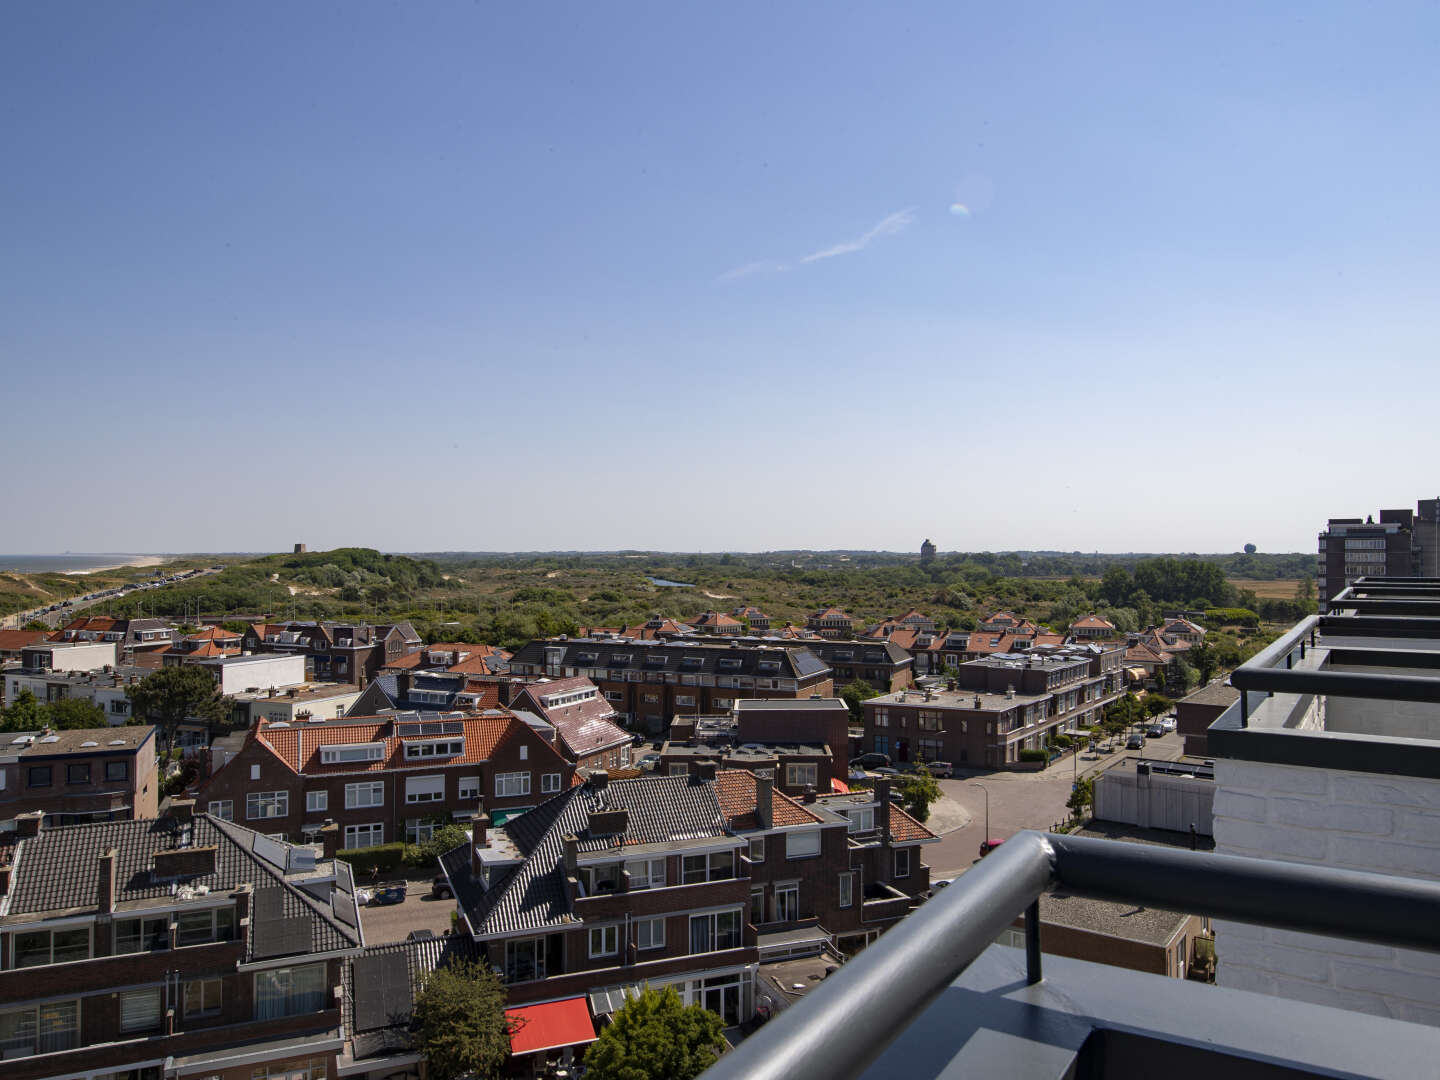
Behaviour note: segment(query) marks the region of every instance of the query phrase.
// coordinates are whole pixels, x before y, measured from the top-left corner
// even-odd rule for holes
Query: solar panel
[[[283,917],[283,891],[279,887],[273,886],[258,888],[254,895],[253,921],[272,920]]]
[[[407,956],[404,952],[396,951],[358,957],[353,964],[354,1023],[357,1031],[368,1031],[408,1021],[412,1004]]]
[[[256,834],[253,841],[252,848],[255,854],[282,871],[286,871],[288,864],[289,846],[262,834]]]
[[[306,953],[312,950],[312,923],[308,914],[291,917],[258,920],[254,925],[253,954],[258,958],[265,958]]]

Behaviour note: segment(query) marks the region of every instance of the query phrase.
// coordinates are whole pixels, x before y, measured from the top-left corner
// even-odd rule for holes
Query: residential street
[[[978,858],[979,846],[986,837],[986,790],[989,794],[989,835],[1004,838],[1028,828],[1043,830],[1068,816],[1067,803],[1076,771],[1081,776],[1096,774],[1126,756],[1173,760],[1181,756],[1183,741],[1177,733],[1170,733],[1160,738],[1147,739],[1144,751],[1118,751],[1097,760],[1062,759],[1041,773],[998,772],[973,774],[939,782],[948,804],[957,804],[969,817],[969,823],[943,833],[940,842],[926,846],[924,859],[932,869],[932,879],[951,877],[969,868]],[[943,830],[951,816],[948,812],[936,820],[936,826]]]

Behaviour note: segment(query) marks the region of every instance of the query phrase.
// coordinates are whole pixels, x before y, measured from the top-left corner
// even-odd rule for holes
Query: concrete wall
[[[1440,880],[1440,782],[1415,778],[1217,759],[1214,831],[1217,852]],[[1440,955],[1226,922],[1216,923],[1219,985],[1440,1026]]]
[[[242,663],[206,665],[220,680],[220,691],[225,694],[241,693],[250,688],[263,689],[295,686],[305,682],[305,659],[304,655],[268,654],[248,658]]]
[[[1425,702],[1388,701],[1368,698],[1364,699],[1345,698],[1332,695],[1326,699],[1325,727],[1328,731],[1402,738],[1434,739],[1440,734],[1440,704]],[[1401,674],[1414,675],[1414,670],[1404,670]]]
[[[116,663],[117,647],[115,642],[93,642],[73,643],[56,641],[34,646],[34,650],[45,650],[51,653],[50,669],[56,671],[98,671]]]
[[[1127,768],[1112,770],[1094,778],[1094,817],[1100,820],[1188,833],[1192,823],[1200,835],[1212,835],[1212,820],[1215,785],[1212,781],[1151,773],[1142,775]]]

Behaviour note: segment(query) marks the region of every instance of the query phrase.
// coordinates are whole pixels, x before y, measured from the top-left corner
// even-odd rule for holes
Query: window
[[[874,808],[866,807],[866,808],[847,811],[845,813],[849,820],[848,831],[854,833],[871,831],[875,828],[874,819]]]
[[[765,837],[753,837],[749,843],[749,857],[752,862],[761,863],[765,861]]]
[[[510,797],[525,796],[530,794],[531,776],[530,772],[498,773],[495,778],[495,797]]]
[[[666,883],[665,857],[626,861],[625,868],[630,874],[630,891],[664,887]]]
[[[854,872],[849,872],[838,875],[838,893],[837,906],[841,908],[848,908],[853,906],[854,896]]]
[[[459,778],[458,789],[458,797],[462,800],[478,799],[480,795],[480,776],[468,776]]]
[[[541,775],[541,793],[558,793],[561,789],[562,773],[547,773]]]
[[[383,843],[383,837],[384,827],[382,822],[358,825],[346,825],[345,830],[345,849],[354,849],[377,846]]]
[[[873,740],[873,744],[874,752],[888,755],[889,751],[890,741],[888,736],[880,735],[876,735]]]
[[[637,920],[635,924],[636,930],[636,944],[637,950],[648,950],[662,948],[665,943],[665,918],[657,917]]]
[[[734,699],[729,697],[714,697],[713,702],[714,708],[719,711],[729,711],[733,709]]]
[[[668,767],[668,776],[684,776],[688,774],[689,770],[688,765],[681,763],[682,764],[671,763]]]
[[[407,804],[443,801],[445,797],[445,779],[443,775],[406,778],[405,800]]]
[[[232,940],[234,936],[234,908],[225,907],[213,909],[178,913],[176,940],[177,947]]]
[[[818,856],[820,852],[820,834],[818,830],[803,832],[786,833],[786,859],[794,859]]]
[[[366,761],[378,761],[384,758],[384,743],[369,743],[365,744],[340,744],[321,747],[321,764],[335,764]]]
[[[250,768],[250,778],[252,781],[259,780],[261,771],[260,765],[254,763]]]
[[[894,876],[898,878],[910,877],[910,849],[902,848],[894,851]]]
[[[433,837],[435,829],[439,827],[435,821],[428,819],[412,818],[406,820],[406,842],[413,844],[422,844],[430,841]]]
[[[275,818],[288,816],[288,792],[284,791],[275,792],[254,792],[247,794],[247,820]]]
[[[233,821],[233,800],[216,800],[208,803],[207,809],[210,814],[220,820]]]
[[[105,780],[113,782],[117,781],[121,782],[129,780],[129,763],[124,761],[113,761],[105,763]]]
[[[735,852],[728,851],[697,855],[687,855],[682,857],[682,884],[688,884],[730,879],[735,876],[734,868]]]
[[[32,788],[47,787],[51,786],[52,778],[52,771],[50,766],[33,766],[28,769],[28,785]]]
[[[936,711],[921,710],[918,714],[917,725],[918,729],[928,731],[942,731],[942,714]]]
[[[160,992],[157,988],[123,993],[119,994],[120,1014],[119,1028],[123,1032],[137,1032],[151,1030],[159,1026],[161,1014],[161,1003]]]
[[[547,977],[547,953],[545,939],[540,938],[505,941],[505,978],[507,982],[525,981]]]
[[[519,748],[519,759],[523,761],[528,759],[528,746],[522,744]]]
[[[382,806],[384,801],[384,786],[383,781],[375,781],[345,785],[345,805],[347,809],[355,808],[376,807]]]
[[[816,787],[818,780],[818,766],[814,764],[791,764],[786,766],[786,780],[787,786],[796,787]]]
[[[690,954],[711,952],[739,947],[741,939],[741,927],[740,912],[736,910],[689,917]]]
[[[677,694],[674,699],[677,706],[686,707],[691,707],[695,705],[696,701],[695,695],[683,695]]]
[[[160,916],[121,920],[114,922],[114,953],[121,954],[167,950],[170,945],[169,925],[170,917],[168,913]]]
[[[617,955],[619,950],[619,925],[610,925],[608,926],[591,928],[588,935],[589,947],[589,957],[593,958]]]
[[[79,1020],[79,1001],[64,1001],[0,1014],[0,1057],[9,1058],[64,1051],[74,1048],[78,1040]]]
[[[18,933],[13,938],[14,955],[12,964],[13,968],[25,968],[87,959],[91,956],[90,927],[82,927],[72,929]]]
[[[752,887],[750,891],[751,921],[758,925],[765,921],[765,891],[764,886]]]
[[[877,727],[889,727],[889,716],[888,709],[880,708],[874,709],[874,725]]]
[[[307,812],[323,812],[327,810],[328,804],[328,791],[320,790],[322,791],[308,791],[306,794],[306,808]]]
[[[185,1018],[213,1015],[220,1011],[222,982],[220,978],[191,979],[184,983],[183,998],[183,1014]]]
[[[463,739],[406,743],[405,752],[406,759],[413,759],[431,757],[452,757],[461,755],[464,751]]]
[[[67,766],[66,775],[66,783],[72,785],[82,785],[91,783],[91,767],[89,763],[71,764]]]
[[[325,964],[316,964],[267,970],[255,973],[256,1019],[263,1020],[292,1016],[321,1011],[325,1005]]]
[[[798,881],[775,885],[775,922],[790,922],[799,919],[799,888]]]

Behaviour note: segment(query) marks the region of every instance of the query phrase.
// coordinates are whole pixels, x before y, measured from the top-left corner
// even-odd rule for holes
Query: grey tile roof
[[[558,648],[565,650],[561,666],[586,670],[612,668],[702,674],[801,678],[822,673],[828,666],[805,645],[784,646],[722,639],[698,640],[681,637],[665,641],[621,640],[579,638],[533,640],[516,651],[509,662],[511,670],[523,669],[527,665],[545,667],[547,650]],[[780,671],[761,671],[758,666],[761,661],[780,663]],[[621,663],[617,658],[629,655],[630,661]]]
[[[712,782],[694,782],[688,777],[648,777],[611,781],[602,792],[587,785],[568,790],[511,821],[503,830],[523,855],[523,862],[487,889],[472,874],[468,843],[444,855],[444,865],[471,927],[478,937],[567,925],[573,920],[563,883],[563,837],[574,833],[581,853],[615,847],[614,836],[589,837],[586,827],[592,811],[624,808],[629,811],[627,828],[619,844],[623,847],[726,836],[726,823]]]
[[[217,847],[214,872],[185,879],[184,884],[223,891],[248,883],[258,889],[275,886],[282,890],[280,915],[285,918],[310,917],[313,923],[310,938],[314,952],[358,947],[361,943],[348,864],[337,864],[340,879],[327,900],[320,900],[296,886],[280,869],[256,850],[256,842],[288,852],[289,846],[263,837],[244,827],[199,814],[193,821],[188,846],[179,822],[172,818],[106,822],[49,829],[19,842],[15,852],[9,916],[96,911],[100,853],[116,848],[116,904],[170,897],[175,882],[154,877],[154,853],[184,846]]]

